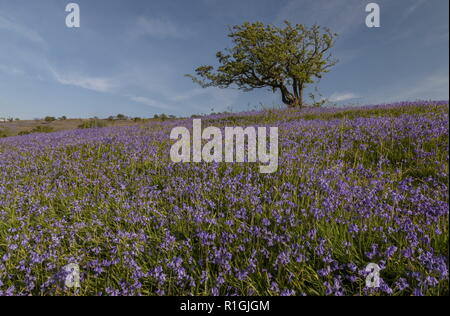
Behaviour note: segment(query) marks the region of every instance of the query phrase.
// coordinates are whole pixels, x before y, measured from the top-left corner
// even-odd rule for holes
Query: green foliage
[[[4,129],[0,129],[0,138],[4,138],[9,136],[9,134],[8,130]]]
[[[38,126],[29,131],[23,131],[18,133],[19,136],[27,135],[37,133],[50,133],[54,131],[54,130],[52,127],[48,126]]]
[[[129,118],[123,114],[119,114],[115,117],[119,120],[126,120]]]
[[[167,115],[163,113],[164,114],[157,115],[159,114],[155,114],[153,118],[156,119],[160,119],[158,120],[165,121],[170,119],[174,119],[177,118],[173,115]]]
[[[97,119],[93,119],[91,120],[85,121],[77,127],[80,129],[100,128],[106,127],[107,125],[104,121]]]
[[[47,126],[38,126],[31,130],[33,131],[30,132],[35,133],[50,133],[54,131],[55,130],[51,127]]]
[[[294,25],[286,21],[284,29],[271,25],[265,25],[261,22],[249,23],[232,27],[229,36],[234,44],[232,48],[216,54],[220,66],[216,69],[212,66],[202,66],[196,69],[196,76],[186,75],[203,87],[215,86],[221,88],[227,88],[233,85],[244,91],[250,91],[257,88],[270,88],[273,92],[280,91],[282,95],[282,101],[289,107],[303,107],[303,91],[306,86],[321,78],[336,62],[328,51],[333,47],[337,35],[326,28],[322,28],[316,25],[309,27],[300,24]]]
[[[51,122],[56,121],[56,118],[51,116],[48,116],[44,118],[44,121],[47,122]]]

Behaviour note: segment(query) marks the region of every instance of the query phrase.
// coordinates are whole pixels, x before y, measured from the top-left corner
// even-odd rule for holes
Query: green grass
[[[248,125],[269,124],[279,121],[308,120],[322,120],[326,121],[335,120],[350,120],[358,118],[397,117],[404,115],[423,115],[427,116],[437,114],[449,114],[449,108],[447,107],[432,105],[425,106],[417,105],[402,106],[386,108],[360,108],[340,110],[336,107],[334,111],[327,112],[313,111],[309,114],[308,111],[293,109],[287,110],[267,109],[260,114],[250,115],[236,115],[232,114],[223,118],[215,119],[207,119],[204,121],[211,125]]]

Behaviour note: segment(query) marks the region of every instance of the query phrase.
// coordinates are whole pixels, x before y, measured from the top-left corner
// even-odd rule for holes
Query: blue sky
[[[368,29],[365,24],[365,5],[372,1],[356,0],[144,0],[77,0],[81,10],[81,28],[71,30],[65,26],[65,6],[71,1],[61,0],[0,0],[0,117],[17,117],[29,119],[50,115],[76,117],[108,116],[122,113],[132,116],[150,117],[158,113],[173,114],[179,116],[229,110],[238,111],[259,108],[261,103],[267,106],[280,106],[280,96],[265,89],[247,93],[232,89],[222,90],[214,88],[202,89],[183,76],[202,64],[215,64],[215,53],[230,45],[227,35],[228,26],[240,24],[246,21],[260,21],[280,26],[284,20],[309,25],[316,23],[329,27],[340,34],[333,53],[341,62],[317,85],[322,95],[339,104],[369,104],[422,99],[449,100],[449,2],[445,0],[375,0],[381,7],[381,27]]]

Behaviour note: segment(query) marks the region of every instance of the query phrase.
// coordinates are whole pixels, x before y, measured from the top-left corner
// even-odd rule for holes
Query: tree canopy
[[[213,86],[221,88],[227,88],[231,86],[237,86],[240,90],[249,91],[259,88],[268,88],[275,92],[280,91],[283,103],[290,107],[303,107],[303,94],[305,87],[319,79],[338,62],[332,58],[330,50],[334,45],[337,35],[327,28],[323,28],[317,25],[309,27],[299,24],[293,25],[286,20],[284,28],[271,25],[265,25],[261,22],[247,23],[231,27],[229,36],[234,46],[216,54],[219,64],[216,69],[212,66],[202,66],[195,69],[196,75],[186,75],[205,88]]]

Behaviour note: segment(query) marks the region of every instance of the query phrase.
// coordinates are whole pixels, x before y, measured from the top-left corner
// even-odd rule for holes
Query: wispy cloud
[[[173,107],[169,105],[164,103],[147,97],[137,96],[130,96],[130,99],[133,101],[137,103],[143,104],[150,107],[164,110],[168,110],[173,109]]]
[[[403,15],[403,19],[405,19],[412,15],[414,12],[426,2],[426,0],[414,0],[412,3],[412,5],[408,7],[405,11]]]
[[[113,79],[109,78],[95,77],[91,77],[79,75],[69,74],[62,74],[54,70],[53,69],[53,74],[57,82],[64,85],[68,85],[82,88],[98,92],[112,92],[115,85]]]
[[[192,90],[174,95],[173,95],[169,97],[171,101],[178,102],[180,102],[188,100],[198,96],[200,96],[208,93],[209,92],[205,89],[192,89]]]
[[[102,93],[107,93],[122,98],[126,98],[131,101],[137,103],[153,108],[168,111],[176,109],[169,102],[159,101],[153,98],[145,96],[139,96],[128,94],[126,92],[127,88],[135,87],[138,82],[137,78],[133,78],[132,74],[126,73],[117,74],[114,76],[108,77],[88,76],[66,72],[50,67],[50,71],[57,82],[64,85],[72,86]],[[183,95],[174,96],[171,98],[163,98],[169,101],[189,99],[190,93],[187,93]]]
[[[412,86],[403,88],[399,93],[395,94],[394,98],[399,100],[403,100],[410,99],[408,100],[419,99],[434,98],[449,99],[449,75],[448,71],[443,71],[439,70],[430,74],[424,78],[418,81],[414,84]]]
[[[8,65],[0,64],[0,72],[1,72],[14,75],[22,75],[26,73],[21,69],[17,68],[13,66]]]
[[[0,15],[0,30],[5,30],[13,33],[20,36],[25,39],[32,42],[39,44],[45,44],[45,41],[38,32],[18,22],[4,16]]]
[[[334,93],[330,96],[329,100],[332,102],[341,102],[359,98],[360,97],[356,94],[352,93],[347,92],[349,93]]]
[[[365,12],[364,8],[367,2],[358,0],[335,1],[323,0],[307,0],[303,1],[293,0],[289,0],[287,4],[280,9],[275,20],[276,23],[280,23],[287,19],[288,20],[294,23],[302,23],[308,25],[317,24],[329,27],[334,31],[342,35],[347,32],[354,30],[356,25],[363,25],[365,18]]]
[[[376,94],[369,96],[366,101],[369,103],[388,103],[390,102],[424,100],[430,99],[437,100],[449,100],[449,74],[448,69],[437,69],[432,71],[427,75],[422,75],[422,76],[412,80],[402,81],[397,82],[394,84],[389,84],[379,89]]]
[[[136,24],[137,26],[137,34],[143,36],[148,36],[159,39],[186,39],[192,37],[194,34],[194,32],[188,28],[180,26],[174,22],[168,19],[160,18],[139,17]]]

